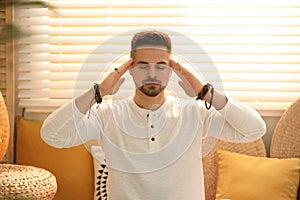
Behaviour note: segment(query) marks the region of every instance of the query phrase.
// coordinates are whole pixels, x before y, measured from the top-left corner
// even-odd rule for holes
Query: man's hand
[[[194,75],[186,69],[179,64],[172,60],[170,60],[170,66],[180,78],[179,84],[184,90],[188,96],[193,97],[197,96],[197,94],[201,91],[203,87],[203,83]],[[212,102],[212,105],[218,110],[222,109],[227,103],[227,97],[223,94],[222,94],[215,90],[214,94],[214,98]],[[204,99],[205,101],[210,102],[211,95],[209,91],[205,96]]]
[[[170,66],[178,76],[181,80],[178,82],[188,96],[193,97],[197,96],[198,93],[202,90],[203,86],[203,85],[199,79],[194,75],[178,63],[172,60],[170,60]]]
[[[116,93],[125,79],[121,76],[131,67],[132,63],[132,59],[130,59],[121,66],[117,68],[112,72],[99,84],[99,88],[101,96],[102,97]],[[94,103],[95,103],[94,98],[95,100],[95,94],[92,87],[87,92],[81,95],[75,99],[75,103],[79,111],[84,114],[90,109],[92,101]]]
[[[125,73],[131,66],[133,61],[132,58],[126,62],[118,68],[114,68],[116,69],[110,73],[99,85],[99,88],[101,96],[103,97],[106,95],[111,95],[116,93],[125,80],[125,79],[126,78],[122,77]]]

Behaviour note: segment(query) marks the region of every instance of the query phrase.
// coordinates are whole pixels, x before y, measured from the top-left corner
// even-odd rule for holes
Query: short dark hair
[[[165,33],[158,31],[154,30],[152,31],[144,31],[136,33],[133,37],[131,41],[131,56],[132,58],[132,54],[138,47],[145,46],[161,46],[166,47],[167,50],[170,54],[171,50],[171,40],[169,36]]]

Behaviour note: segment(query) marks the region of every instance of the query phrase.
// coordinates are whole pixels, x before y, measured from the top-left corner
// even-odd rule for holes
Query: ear
[[[129,66],[128,67],[129,74],[132,76],[132,72],[134,60],[133,60],[131,65]],[[131,58],[132,59],[133,59],[132,55]]]

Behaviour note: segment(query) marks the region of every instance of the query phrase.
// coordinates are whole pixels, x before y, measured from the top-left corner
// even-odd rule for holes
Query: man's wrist
[[[213,87],[211,84],[207,83],[208,84],[202,85],[202,87],[200,91],[197,95],[196,100],[204,100],[204,97],[210,92]]]
[[[96,103],[100,104],[102,102],[102,98],[101,93],[99,88],[99,84],[97,83],[95,83],[93,87],[94,91],[94,98],[96,102]]]
[[[101,83],[98,84],[99,92],[100,93],[102,98],[107,95],[108,95],[106,91],[103,87]]]

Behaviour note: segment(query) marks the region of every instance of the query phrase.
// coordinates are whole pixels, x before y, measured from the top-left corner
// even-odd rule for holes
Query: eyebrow
[[[159,61],[161,62],[157,62],[156,64],[167,64],[167,62],[163,61]]]
[[[149,64],[149,62],[141,61],[140,61],[136,64]]]
[[[149,64],[149,62],[144,61],[140,61],[136,64]],[[166,64],[168,63],[164,61],[160,61],[155,64]]]

